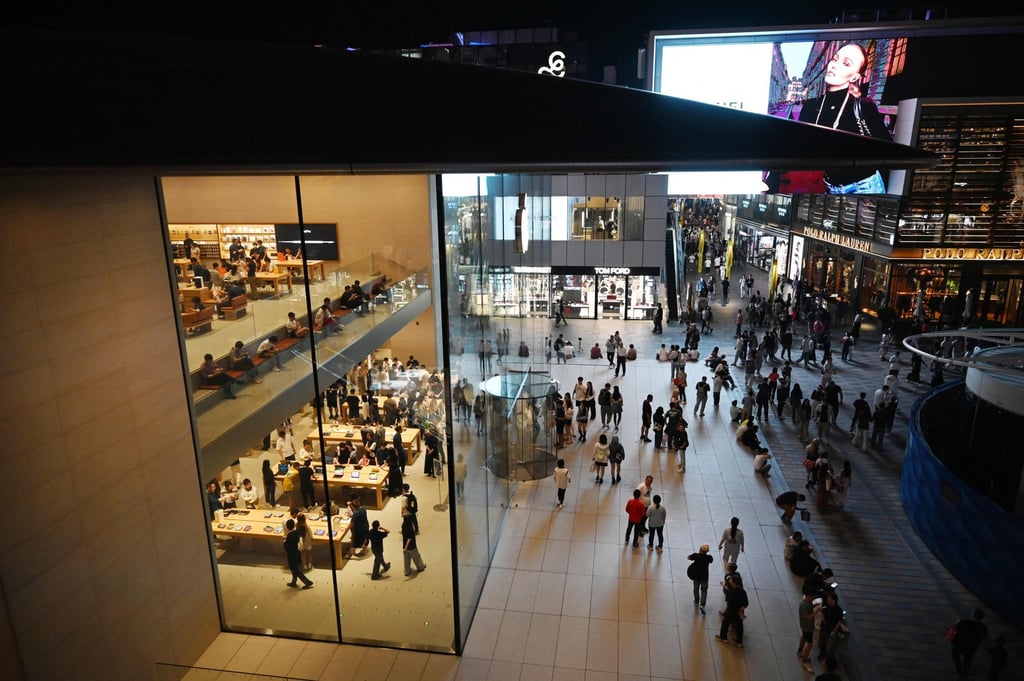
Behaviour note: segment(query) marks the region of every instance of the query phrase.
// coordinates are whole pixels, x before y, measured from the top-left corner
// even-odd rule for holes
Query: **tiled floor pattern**
[[[668,326],[664,336],[651,336],[648,322],[574,321],[565,333],[588,336],[586,347],[618,328],[641,352],[625,377],[615,382],[605,363],[582,359],[550,368],[565,388],[580,374],[598,386],[607,381],[620,385],[626,404],[621,433],[627,452],[621,486],[595,485],[587,470],[589,448],[597,433],[592,426],[589,443],[564,449],[573,477],[564,511],[555,510],[551,479],[518,485],[463,657],[238,635],[223,633],[197,662],[198,666],[317,679],[402,679],[637,680],[676,679],[776,681],[809,678],[795,658],[799,580],[789,573],[780,553],[787,530],[779,520],[772,500],[780,492],[803,484],[802,447],[791,424],[771,420],[763,429],[779,460],[768,482],[753,475],[749,454],[734,441],[727,416],[709,409],[703,420],[689,412],[691,444],[686,475],[679,475],[669,454],[638,443],[639,404],[648,391],[655,395],[655,405],[668,402],[668,368],[650,359],[661,342],[679,342],[678,327]],[[949,622],[978,605],[916,539],[900,509],[898,486],[905,416],[919,388],[905,386],[893,441],[878,452],[854,451],[839,433],[831,444],[835,459],[851,456],[856,474],[845,512],[815,512],[811,522],[796,524],[814,544],[823,563],[834,568],[854,634],[841,652],[846,680],[951,678],[951,666],[942,633]],[[721,594],[712,581],[707,618],[695,612],[685,556],[705,541],[713,546],[733,515],[740,517],[747,547],[739,562],[751,600],[743,649],[715,643]],[[623,546],[624,504],[634,486],[650,472],[669,512],[664,554]],[[858,390],[873,391],[885,373],[875,351],[858,350],[856,364],[841,367],[837,377],[849,406]],[[990,630],[1009,634],[1012,651],[1021,634],[990,614]],[[793,376],[808,392],[818,373],[797,367]],[[736,308],[735,301],[717,317],[723,329]],[[703,364],[689,366],[691,386],[702,374]],[[730,335],[721,331],[702,342],[702,348]],[[838,423],[848,425],[850,410],[846,405]]]

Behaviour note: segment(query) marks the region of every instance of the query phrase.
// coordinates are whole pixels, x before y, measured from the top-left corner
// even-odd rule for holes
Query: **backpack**
[[[418,503],[416,498],[414,494],[410,492],[407,496],[407,500],[406,503],[408,511],[412,514],[418,513]]]

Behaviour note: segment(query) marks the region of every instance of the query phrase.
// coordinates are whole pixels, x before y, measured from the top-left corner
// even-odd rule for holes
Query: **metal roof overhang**
[[[247,173],[591,172],[837,168],[841,167],[902,168],[931,166],[938,158],[914,148],[790,121],[624,88],[518,72],[337,50],[149,36],[52,33],[0,31],[0,92],[4,92],[7,136],[0,150],[0,171],[9,172],[99,169],[155,172],[160,174]]]

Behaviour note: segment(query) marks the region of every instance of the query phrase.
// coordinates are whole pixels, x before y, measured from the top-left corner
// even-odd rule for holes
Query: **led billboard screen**
[[[918,97],[1007,96],[1008,82],[993,75],[1004,70],[1022,31],[1020,20],[984,27],[937,22],[892,26],[829,27],[719,33],[651,34],[650,88],[655,92],[766,115],[776,116],[883,139],[892,139],[900,100]],[[889,193],[887,173],[868,168],[789,172],[680,174],[687,182],[706,194],[711,186],[721,186],[721,193]]]

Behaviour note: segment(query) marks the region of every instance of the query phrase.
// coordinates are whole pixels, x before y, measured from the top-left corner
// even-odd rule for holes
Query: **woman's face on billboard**
[[[859,47],[852,43],[841,48],[828,63],[824,80],[831,90],[840,89],[858,81],[865,59],[863,52]]]

